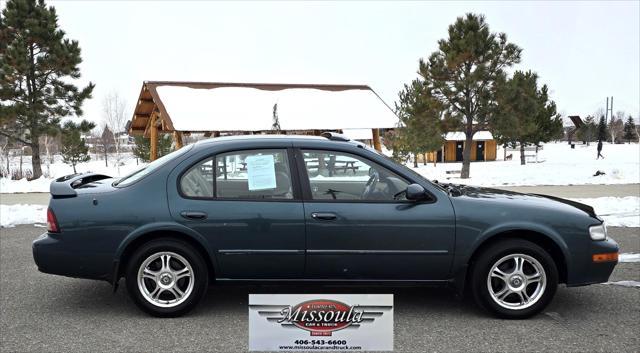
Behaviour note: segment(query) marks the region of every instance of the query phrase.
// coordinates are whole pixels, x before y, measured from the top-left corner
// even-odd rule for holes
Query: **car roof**
[[[350,140],[343,141],[337,140],[332,140],[326,137],[321,136],[301,135],[279,135],[239,135],[225,136],[206,139],[198,141],[195,144],[199,146],[204,146],[214,144],[227,142],[248,141],[254,142],[267,141],[284,141],[288,142],[301,141],[307,141],[309,142],[333,144],[333,143],[342,144],[346,143],[355,146],[362,144],[358,141]]]

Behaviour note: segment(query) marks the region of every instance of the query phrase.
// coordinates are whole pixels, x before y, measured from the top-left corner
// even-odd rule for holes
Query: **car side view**
[[[433,182],[361,144],[332,132],[319,137],[261,135],[213,138],[188,145],[151,163],[120,180],[93,173],[65,176],[51,183],[51,198],[47,214],[48,230],[33,242],[33,255],[40,272],[108,281],[116,288],[121,278],[125,279],[127,290],[139,307],[153,316],[182,316],[197,305],[212,282],[240,281],[373,282],[393,285],[399,282],[447,285],[461,294],[467,289],[479,305],[501,318],[522,319],[538,313],[550,303],[560,282],[569,287],[606,282],[617,263],[618,246],[607,234],[605,225],[590,206],[554,197]]]

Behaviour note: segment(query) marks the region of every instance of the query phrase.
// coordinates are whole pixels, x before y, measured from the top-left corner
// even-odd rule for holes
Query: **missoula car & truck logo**
[[[293,326],[310,332],[310,336],[331,336],[332,332],[347,328],[356,329],[360,327],[363,323],[369,323],[374,321],[376,317],[383,315],[383,311],[372,311],[373,307],[369,306],[349,305],[335,300],[325,299],[318,299],[302,302],[296,305],[284,305],[280,311],[271,311],[263,310],[258,312],[262,316],[267,316],[267,320],[283,326]],[[387,309],[381,307],[377,309]]]

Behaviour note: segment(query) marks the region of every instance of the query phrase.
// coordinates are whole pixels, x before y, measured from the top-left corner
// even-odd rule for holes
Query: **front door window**
[[[334,151],[325,151],[303,150],[303,156],[311,191],[311,199],[316,200],[388,201],[394,201],[404,196],[397,194],[406,189],[409,183],[403,178],[383,167],[372,162],[351,154]]]

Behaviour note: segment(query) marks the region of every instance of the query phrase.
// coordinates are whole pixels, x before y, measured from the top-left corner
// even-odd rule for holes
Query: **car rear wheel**
[[[471,278],[471,289],[478,304],[499,317],[510,319],[522,319],[530,317],[538,313],[546,307],[554,296],[557,287],[558,275],[555,263],[548,253],[539,246],[529,241],[518,239],[510,239],[493,244],[482,252],[478,257],[472,269]]]
[[[133,253],[128,263],[125,276],[128,291],[136,304],[143,310],[151,315],[163,317],[173,317],[182,315],[193,309],[204,295],[208,284],[207,266],[197,250],[188,244],[174,239],[157,239],[146,243]]]

